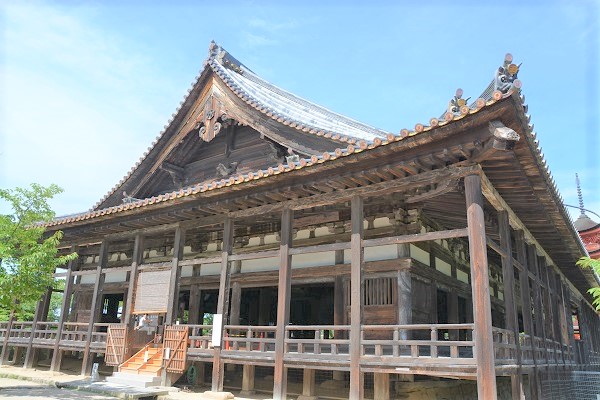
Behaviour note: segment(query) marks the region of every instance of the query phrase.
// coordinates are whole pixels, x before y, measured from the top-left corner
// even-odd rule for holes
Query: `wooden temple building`
[[[66,282],[60,321],[47,321],[49,292],[40,302],[34,321],[0,322],[3,363],[23,353],[24,367],[34,367],[45,354],[52,370],[59,370],[66,357],[80,357],[82,374],[89,374],[93,363],[114,366],[115,374],[151,376],[151,383],[172,384],[193,365],[196,376],[216,390],[271,391],[274,399],[327,397],[322,387],[334,388],[338,398],[393,399],[403,386],[425,381],[469,383],[478,399],[543,399],[544,380],[554,372],[576,370],[600,363],[600,323],[585,291],[598,283],[596,275],[574,264],[587,253],[564,206],[542,154],[517,79],[518,68],[509,54],[479,99],[469,105],[459,89],[442,116],[396,133],[382,131],[332,112],[266,82],[213,42],[205,65],[168,124],[128,174],[89,212],[58,218],[47,224],[47,231],[64,231],[64,252],[76,251],[80,257],[54,275]],[[151,324],[138,329],[137,318],[148,313]],[[578,316],[580,336],[575,340],[572,315]]]

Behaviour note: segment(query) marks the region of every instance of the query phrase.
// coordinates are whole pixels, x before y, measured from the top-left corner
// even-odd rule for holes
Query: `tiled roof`
[[[350,142],[353,140],[373,140],[378,137],[384,139],[388,133],[364,124],[328,110],[318,105],[307,101],[271,84],[258,76],[219,46],[213,42],[209,50],[209,56],[207,63],[211,68],[227,85],[235,94],[252,107],[278,122],[303,132],[315,134],[343,142]]]
[[[44,225],[50,227],[79,221],[92,219],[129,210],[150,206],[154,204],[170,201],[197,194],[226,188],[235,185],[266,178],[319,164],[330,162],[340,158],[390,144],[443,126],[462,119],[467,115],[474,114],[487,107],[512,95],[513,91],[504,94],[497,90],[489,101],[478,99],[472,107],[462,107],[459,114],[445,113],[445,119],[431,118],[428,125],[417,123],[413,129],[402,129],[398,134],[389,133],[383,138],[376,137],[372,140],[361,140],[354,144],[350,144],[345,147],[338,148],[331,152],[326,152],[319,156],[314,155],[309,158],[301,158],[298,163],[291,162],[243,174],[223,179],[203,182],[175,191],[129,203],[98,210],[93,210],[84,213],[58,218]]]

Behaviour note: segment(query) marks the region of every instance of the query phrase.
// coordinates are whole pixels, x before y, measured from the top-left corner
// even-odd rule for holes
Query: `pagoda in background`
[[[574,225],[578,232],[591,258],[600,259],[600,223],[593,220],[586,214],[583,202],[583,198],[579,179],[576,173],[576,179],[579,203],[580,215],[574,223]]]

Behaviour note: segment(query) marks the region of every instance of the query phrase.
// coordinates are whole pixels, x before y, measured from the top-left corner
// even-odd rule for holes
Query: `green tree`
[[[589,257],[581,257],[577,263],[580,266],[586,268],[592,268],[596,273],[600,275],[600,259],[593,259]],[[600,311],[600,287],[595,287],[588,289],[588,292],[594,297],[593,304],[595,306],[596,310]]]
[[[77,257],[76,253],[64,255],[59,255],[58,246],[62,237],[62,232],[57,231],[52,234],[45,234],[45,229],[42,224],[54,218],[54,214],[47,201],[63,190],[54,184],[46,187],[33,183],[30,188],[0,189],[0,200],[4,201],[12,210],[12,214],[0,214],[0,310],[7,312],[15,312],[20,319],[32,315],[32,308],[47,288],[54,284],[52,274],[57,266],[63,265]]]

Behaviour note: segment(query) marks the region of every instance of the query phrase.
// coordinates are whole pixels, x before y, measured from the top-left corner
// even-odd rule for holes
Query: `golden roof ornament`
[[[446,117],[451,119],[454,115],[458,115],[465,114],[469,112],[469,108],[467,104],[470,98],[463,98],[463,91],[460,87],[456,91],[455,95],[449,102]]]

